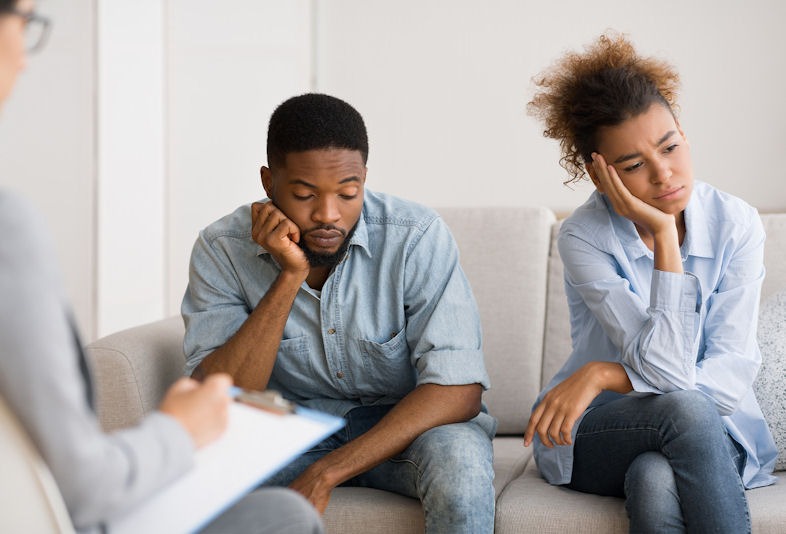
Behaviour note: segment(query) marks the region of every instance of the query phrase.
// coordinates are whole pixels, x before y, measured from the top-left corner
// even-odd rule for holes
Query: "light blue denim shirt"
[[[642,243],[632,222],[618,215],[604,196],[596,192],[561,225],[558,243],[565,270],[565,285],[570,312],[573,351],[569,359],[537,399],[586,363],[593,360],[622,362],[636,394],[658,394],[678,390],[697,389],[713,399],[729,434],[743,446],[748,456],[742,480],[747,488],[772,484],[777,450],[752,388],[761,360],[756,338],[761,283],[764,277],[763,250],[765,235],[758,213],[745,202],[697,181],[685,213],[686,235],[681,247],[684,275],[654,270],[653,253]],[[535,437],[535,456],[542,475],[552,484],[567,484],[572,477],[573,446],[546,447]],[[615,392],[603,392],[594,400],[589,409],[619,397]],[[574,438],[580,421],[572,429]]]
[[[303,283],[297,295],[285,327],[269,386],[298,403],[341,416],[359,405],[396,403],[420,384],[460,385],[478,383],[487,389],[490,385],[483,361],[479,315],[471,289],[460,266],[457,246],[446,225],[433,210],[387,195],[374,193],[366,189],[363,209],[345,259],[335,267],[320,292]],[[281,272],[273,258],[252,239],[250,205],[245,205],[201,231],[192,251],[189,284],[181,307],[186,326],[184,346],[187,361],[185,371],[189,375],[203,358],[222,345],[238,330]],[[476,421],[493,436],[494,419],[481,413]]]

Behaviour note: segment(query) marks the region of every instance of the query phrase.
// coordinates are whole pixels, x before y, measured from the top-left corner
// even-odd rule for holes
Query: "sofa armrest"
[[[74,532],[65,504],[50,471],[24,429],[0,396],[0,456],[3,460],[3,475],[0,479],[0,532],[32,532],[69,534]]]
[[[184,328],[182,320],[179,316],[168,318],[114,333],[90,343],[86,348],[86,355],[91,365],[95,386],[98,416],[104,429],[108,431],[134,424],[146,414],[157,407],[168,387],[183,374],[185,359],[182,347]]]

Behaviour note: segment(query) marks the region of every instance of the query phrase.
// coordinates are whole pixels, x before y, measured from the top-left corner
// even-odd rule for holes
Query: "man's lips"
[[[321,248],[333,248],[341,243],[344,238],[344,233],[339,230],[330,230],[320,229],[318,230],[312,230],[305,235],[306,239]]]
[[[667,191],[653,198],[656,200],[661,200],[668,199],[672,197],[677,195],[684,190],[684,186],[678,186]]]

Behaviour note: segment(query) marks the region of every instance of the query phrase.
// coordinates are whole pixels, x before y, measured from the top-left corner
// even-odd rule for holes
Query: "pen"
[[[229,394],[235,401],[244,403],[254,407],[280,414],[290,414],[295,412],[295,404],[285,399],[279,392],[272,390],[258,391],[248,390],[232,385],[229,389]]]

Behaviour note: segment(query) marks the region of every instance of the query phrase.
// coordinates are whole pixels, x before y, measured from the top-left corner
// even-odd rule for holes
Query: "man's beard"
[[[342,261],[348,249],[352,237],[357,227],[357,222],[347,233],[342,243],[334,253],[319,253],[314,251],[309,248],[303,235],[297,244],[304,252],[311,267],[327,267],[332,270],[332,268]],[[324,225],[309,230],[341,230],[331,225]]]

